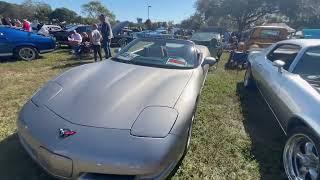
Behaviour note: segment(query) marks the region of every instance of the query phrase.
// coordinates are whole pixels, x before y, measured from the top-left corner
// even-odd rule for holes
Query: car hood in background
[[[141,111],[146,107],[151,106],[160,106],[173,107],[178,99],[184,88],[188,82],[192,74],[192,70],[177,70],[156,68],[127,64],[108,60],[101,63],[86,65],[75,68],[70,70],[56,79],[55,81],[63,87],[62,91],[48,101],[45,105],[51,110],[64,119],[73,123],[87,126],[107,128],[124,129],[130,129]]]
[[[125,22],[121,22],[117,23],[114,27],[112,27],[113,34],[116,35],[120,33],[124,27],[128,26],[130,23],[129,21],[123,21]]]

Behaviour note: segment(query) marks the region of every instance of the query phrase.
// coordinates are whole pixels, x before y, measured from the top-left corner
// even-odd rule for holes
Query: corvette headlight
[[[175,109],[167,107],[158,107],[154,106],[156,107],[148,107],[143,110],[138,117],[133,125],[131,129],[131,135],[136,136],[143,137],[162,138],[166,137],[169,133],[176,120],[178,116],[178,112]]]
[[[32,102],[38,106],[40,106],[42,104],[47,102],[58,94],[62,89],[62,87],[58,84],[52,81],[51,81],[48,83],[42,88],[35,93],[31,99]]]

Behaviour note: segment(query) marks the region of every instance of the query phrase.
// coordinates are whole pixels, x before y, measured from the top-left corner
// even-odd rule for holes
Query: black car
[[[114,47],[123,47],[129,43],[134,39],[135,39],[134,34],[138,32],[141,32],[137,29],[133,29],[125,28],[131,23],[128,21],[123,21],[125,22],[120,22],[117,24],[112,28],[114,38],[111,40],[111,46]]]
[[[54,32],[50,33],[56,38],[57,43],[59,43],[61,45],[67,45],[68,40],[68,36],[70,35],[72,31],[76,30],[80,34],[84,32],[89,33],[92,31],[92,26],[88,25],[76,25],[74,26],[73,26],[61,31]]]

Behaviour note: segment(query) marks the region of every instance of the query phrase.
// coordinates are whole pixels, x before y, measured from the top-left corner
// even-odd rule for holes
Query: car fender
[[[30,46],[33,47],[39,52],[39,48],[33,43],[27,43],[23,42],[25,43],[20,43],[14,44],[14,48],[13,48],[15,52],[18,48],[23,47],[29,46],[30,48]]]
[[[199,87],[199,82],[198,84],[196,80],[191,80],[196,77],[193,77],[185,88],[175,105],[174,108],[178,111],[179,115],[172,129],[171,130],[170,134],[181,135],[183,136],[187,134],[189,127],[192,122],[191,121],[196,109],[197,103],[199,100],[200,91],[201,87]]]
[[[307,127],[314,132],[319,136],[320,134],[320,124],[313,118],[305,114],[301,113],[302,114],[294,114],[289,120],[287,124],[287,127],[285,127],[287,135],[291,130],[292,130],[298,126],[305,126]]]

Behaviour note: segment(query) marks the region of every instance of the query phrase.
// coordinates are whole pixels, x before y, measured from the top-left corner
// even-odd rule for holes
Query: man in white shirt
[[[75,55],[79,55],[80,47],[80,46],[82,42],[82,36],[78,33],[77,32],[75,29],[73,32],[72,30],[72,34],[68,37],[69,44],[72,48],[75,54]]]

